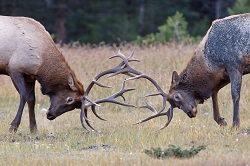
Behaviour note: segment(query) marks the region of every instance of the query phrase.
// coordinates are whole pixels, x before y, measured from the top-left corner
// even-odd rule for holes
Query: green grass
[[[16,134],[11,136],[8,132],[9,125],[15,116],[19,101],[19,97],[9,77],[1,76],[0,82],[1,86],[0,91],[0,165],[94,165],[192,165],[243,165],[245,166],[250,164],[250,137],[247,133],[250,129],[249,103],[250,99],[249,90],[249,76],[244,76],[240,104],[241,128],[237,131],[231,130],[232,120],[232,104],[230,92],[230,85],[221,90],[219,94],[219,104],[222,116],[227,120],[228,126],[224,128],[219,127],[213,119],[211,98],[198,107],[199,112],[196,118],[191,119],[179,109],[175,109],[172,121],[166,129],[158,131],[166,122],[166,117],[160,117],[142,124],[137,125],[133,125],[135,122],[153,114],[148,110],[124,107],[112,104],[104,104],[98,109],[98,113],[109,121],[104,122],[98,119],[91,113],[89,118],[93,120],[92,125],[102,133],[90,132],[85,131],[81,126],[79,118],[80,110],[75,110],[64,114],[52,121],[47,120],[43,108],[47,109],[49,106],[49,97],[41,95],[39,83],[36,86],[36,116],[39,132],[35,135],[30,134],[28,120],[28,111],[26,106],[24,111],[21,124]],[[178,45],[173,44],[165,46],[156,46],[148,48],[142,48],[132,45],[128,45],[120,47],[123,54],[128,55],[130,51],[135,50],[135,57],[141,60],[140,64],[134,63],[131,65],[141,71],[146,73],[156,79],[163,89],[167,92],[170,85],[171,77],[173,70],[176,70],[178,73],[184,69],[195,49],[196,45]],[[95,76],[102,71],[114,66],[119,63],[119,59],[109,60],[109,57],[117,53],[119,47],[103,46],[93,48],[86,46],[71,48],[66,46],[60,49],[66,58],[80,80],[86,87]],[[183,149],[190,149],[191,147],[206,146],[206,149],[201,151],[196,155],[191,158],[185,159],[172,158],[162,159],[151,158],[143,150],[160,147],[162,149],[167,149],[170,145],[174,145]],[[134,87],[138,90],[125,94],[126,102],[138,105],[144,104],[144,95],[155,92],[155,88],[147,81],[139,80],[128,82],[127,87]],[[120,89],[124,76],[120,76],[109,79],[103,78],[99,81],[107,85],[111,85],[113,89],[106,89],[95,87],[90,94],[90,99],[98,99],[109,95]],[[159,110],[161,106],[161,97],[152,97],[145,99]]]

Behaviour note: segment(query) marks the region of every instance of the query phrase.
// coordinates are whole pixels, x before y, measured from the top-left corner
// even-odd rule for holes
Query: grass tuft
[[[176,145],[169,145],[169,148],[165,149],[167,150],[163,150],[159,147],[157,148],[151,148],[150,150],[146,150],[143,152],[150,156],[159,159],[163,159],[171,157],[178,158],[190,158],[198,154],[200,151],[205,149],[205,146],[203,145],[196,147],[193,146],[189,149],[182,149],[179,147],[174,146]]]

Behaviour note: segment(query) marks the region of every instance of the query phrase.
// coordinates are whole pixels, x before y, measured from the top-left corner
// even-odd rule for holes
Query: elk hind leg
[[[32,133],[36,133],[37,131],[37,126],[35,117],[35,113],[34,109],[35,105],[35,81],[34,81],[30,83],[28,83],[26,84],[27,90],[29,94],[28,97],[27,104],[28,102],[29,115],[30,131]]]
[[[240,94],[242,79],[242,73],[238,70],[236,68],[230,67],[227,70],[230,79],[231,85],[231,92],[233,103],[234,108],[233,117],[233,127],[237,129],[237,127],[238,129],[240,124],[239,109]]]

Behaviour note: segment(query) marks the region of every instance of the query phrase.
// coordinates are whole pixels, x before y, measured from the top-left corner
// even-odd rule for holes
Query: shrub
[[[160,147],[156,148],[152,148],[149,150],[145,150],[144,152],[148,155],[155,158],[160,159],[162,159],[171,157],[180,158],[189,158],[194,156],[200,152],[200,151],[205,149],[205,146],[201,145],[203,146],[194,147],[193,145],[193,147],[189,149],[185,149],[183,150],[179,147],[177,147],[173,145],[169,145],[169,148],[165,150],[162,150]]]
[[[195,39],[188,34],[187,27],[188,23],[187,22],[183,16],[183,14],[179,12],[175,12],[177,13],[173,16],[167,18],[166,23],[158,27],[158,32],[154,34],[149,34],[144,37],[138,36],[137,35],[137,40],[136,38],[135,43],[148,46],[149,45],[159,43],[165,43],[170,41],[179,42],[193,42]]]
[[[228,11],[229,15],[239,14],[244,13],[248,13],[250,10],[250,1],[248,0],[236,0],[236,1],[233,7],[232,8],[228,8]]]

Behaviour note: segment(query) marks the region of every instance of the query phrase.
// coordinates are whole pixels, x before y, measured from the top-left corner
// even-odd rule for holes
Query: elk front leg
[[[218,98],[217,98],[219,90],[225,86],[231,81],[228,80],[225,80],[221,81],[221,82],[213,92],[212,97],[213,107],[213,111],[214,119],[217,123],[218,124],[221,126],[226,126],[227,124],[226,120],[222,117],[221,117],[218,104]]]
[[[23,75],[24,74],[18,73],[10,73],[10,76],[15,87],[19,93],[20,97],[20,101],[18,110],[16,115],[14,119],[11,124],[10,128],[9,129],[10,132],[16,132],[18,127],[20,124],[23,111],[26,101],[27,103],[28,94],[26,89],[25,82]]]
[[[217,123],[218,125],[222,126],[226,126],[227,124],[226,120],[222,117],[221,117],[218,105],[218,98],[217,100],[218,91],[217,91],[213,93],[212,97],[213,107],[213,111],[214,119]]]
[[[35,84],[35,80],[34,82],[28,83],[27,84],[27,90],[29,94],[27,102],[28,104],[29,114],[30,130],[31,133],[36,133],[37,131],[37,126],[35,117],[35,113],[34,109],[35,105],[35,89],[34,91]]]

